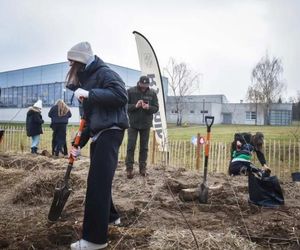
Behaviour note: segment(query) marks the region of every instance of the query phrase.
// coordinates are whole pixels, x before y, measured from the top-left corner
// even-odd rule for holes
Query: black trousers
[[[231,162],[229,166],[229,175],[235,175],[233,176],[240,175],[248,175],[249,172],[256,173],[261,173],[265,176],[266,175],[267,177],[267,173],[265,173],[260,169],[254,166],[251,162],[239,161],[234,161],[236,162]]]
[[[145,168],[147,164],[148,148],[148,147],[150,128],[144,129],[142,129],[128,128],[127,133],[128,131],[128,136],[127,153],[125,163],[126,163],[126,167],[127,169],[131,169],[133,168],[134,160],[134,155],[136,144],[138,133],[140,137],[140,142],[139,161],[139,165],[140,169]]]
[[[67,151],[66,140],[66,132],[67,124],[63,124],[55,123],[56,124],[52,124],[51,127],[53,131],[52,138],[52,155],[58,155],[60,151],[61,152],[65,155],[69,154],[68,153]]]
[[[83,226],[83,239],[96,244],[103,244],[108,242],[108,223],[114,221],[120,217],[119,216],[114,206],[111,195],[112,183],[115,172],[118,162],[118,156],[119,148],[122,142],[124,134],[124,130],[116,130],[112,129],[103,132],[96,141],[91,143],[90,150],[90,166],[87,183],[86,199],[85,206]]]

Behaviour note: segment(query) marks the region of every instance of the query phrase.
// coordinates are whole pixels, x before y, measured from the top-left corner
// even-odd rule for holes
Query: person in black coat
[[[27,137],[31,137],[32,141],[31,146],[31,153],[36,154],[37,154],[38,147],[40,140],[40,134],[44,133],[43,132],[42,129],[42,125],[44,122],[42,118],[41,112],[42,108],[42,102],[43,101],[39,100],[31,107],[30,107],[27,113],[26,120],[26,127]]]
[[[68,120],[71,116],[72,115],[69,108],[65,103],[63,100],[59,99],[56,103],[50,110],[48,114],[48,115],[51,119],[51,122],[50,127],[51,127],[53,131],[52,138],[52,155],[58,156],[60,151],[62,154],[66,156],[68,154],[66,142],[66,132],[68,121]]]
[[[147,175],[146,168],[147,164],[148,150],[148,146],[150,130],[152,126],[153,114],[159,110],[159,106],[156,92],[152,89],[149,88],[150,84],[150,79],[146,76],[141,76],[136,86],[128,89],[128,110],[129,122],[130,126],[127,131],[128,135],[127,153],[125,162],[126,166],[127,178],[132,179],[134,176],[133,170],[134,160],[134,156],[137,138],[139,133],[140,142],[139,153],[139,171],[140,175],[145,176]]]
[[[125,84],[118,74],[108,67],[100,58],[93,54],[90,44],[87,42],[82,42],[72,47],[68,52],[68,59],[70,63],[70,69],[67,76],[67,87],[73,91],[76,98],[81,102],[82,116],[86,121],[86,127],[81,136],[81,142],[79,148],[72,147],[71,153],[74,158],[79,155],[80,148],[86,144],[89,138],[91,138],[90,153],[90,167],[88,175],[83,226],[82,239],[72,244],[70,248],[74,250],[85,249],[100,249],[105,248],[108,244],[108,223],[120,224],[120,217],[113,204],[111,191],[113,178],[118,162],[118,152],[123,139],[125,129],[128,128],[128,121],[126,107],[128,100]]]

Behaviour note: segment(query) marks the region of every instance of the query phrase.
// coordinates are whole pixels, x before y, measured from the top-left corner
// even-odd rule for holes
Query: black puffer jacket
[[[36,109],[32,107],[28,109],[26,120],[26,128],[27,136],[33,136],[38,135],[43,133],[42,128],[42,124],[44,123],[41,113]]]
[[[125,88],[125,84],[117,73],[110,69],[99,57],[95,56],[95,60],[83,71],[78,73],[79,80],[82,88],[89,91],[89,97],[83,101],[83,115],[87,122],[88,127],[92,136],[96,134],[101,130],[115,126],[125,129],[128,128],[128,119],[126,109],[127,99],[127,93]]]

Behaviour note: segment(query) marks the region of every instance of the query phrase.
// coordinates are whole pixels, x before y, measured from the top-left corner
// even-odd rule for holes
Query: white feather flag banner
[[[152,46],[149,42],[143,35],[138,32],[134,31],[133,33],[135,36],[140,66],[142,74],[148,76],[150,79],[150,87],[156,91],[158,99],[159,105],[159,110],[153,117],[153,125],[154,127],[156,140],[159,145],[160,151],[168,151],[167,130],[166,116],[165,107],[164,94],[161,74],[157,58]]]

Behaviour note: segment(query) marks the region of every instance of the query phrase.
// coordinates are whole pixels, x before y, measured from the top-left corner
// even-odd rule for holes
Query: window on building
[[[16,95],[17,105],[18,107],[22,107],[23,105],[23,87],[17,87],[17,97]]]
[[[7,97],[7,104],[10,108],[13,104],[13,88],[8,88],[7,95],[8,99]]]
[[[28,86],[26,87],[27,91],[26,106],[30,106],[34,103],[33,100],[32,86]]]
[[[75,97],[74,99],[73,93],[74,92],[66,88],[65,90],[66,90],[63,95],[64,95],[63,97],[66,103],[71,106],[79,106],[79,103]]]
[[[55,104],[58,99],[62,99],[63,94],[62,89],[62,83],[55,83],[54,96],[54,98]]]
[[[12,90],[12,99],[13,97],[12,101],[12,105],[10,106],[15,107],[19,106],[18,105],[18,100],[17,96],[18,98],[17,94],[18,96],[17,87],[13,87]]]
[[[246,120],[256,120],[256,112],[252,111],[246,111]]]
[[[55,85],[53,84],[48,84],[48,92],[49,90],[48,94],[49,94],[48,104],[52,106],[53,105],[55,104]]]
[[[24,86],[22,88],[22,107],[26,107],[28,93],[27,95],[27,88],[28,87]]]
[[[38,100],[38,85],[33,85],[32,88],[33,93],[32,91],[33,100],[33,104],[34,103]]]
[[[48,104],[49,102],[49,97],[48,84],[42,84],[41,87],[40,97],[42,100],[44,105]]]
[[[290,125],[292,120],[292,111],[290,110],[271,110],[270,113],[270,124],[273,125]]]
[[[6,106],[7,102],[7,89],[6,88],[2,88],[1,91],[1,99],[2,105]]]
[[[73,95],[73,91],[67,90],[64,93],[63,88],[63,82],[56,83],[46,84],[33,85],[18,87],[14,87],[2,88],[1,91],[0,103],[2,107],[28,107],[34,104],[38,99],[42,99],[43,106],[52,106],[59,99],[64,99],[69,106]],[[71,106],[78,106],[78,102],[74,100]]]

